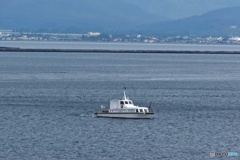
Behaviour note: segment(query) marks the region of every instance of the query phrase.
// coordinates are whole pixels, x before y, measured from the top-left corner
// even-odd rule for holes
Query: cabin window
[[[143,112],[142,108],[141,110],[140,108],[140,112]]]
[[[138,109],[136,109],[136,112],[138,112]]]
[[[120,104],[124,104],[124,102],[122,101],[120,101]]]
[[[132,104],[131,100],[130,102],[129,100],[129,104]]]
[[[125,104],[128,104],[128,101],[125,101]]]
[[[147,110],[147,109],[144,109],[145,113],[149,112]]]

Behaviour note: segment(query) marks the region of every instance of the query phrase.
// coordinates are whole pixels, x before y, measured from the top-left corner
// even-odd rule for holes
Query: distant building
[[[88,32],[88,36],[98,36],[102,34],[99,32]]]
[[[229,38],[229,40],[234,41],[240,41],[240,37],[233,37]]]
[[[232,29],[236,29],[237,27],[237,25],[233,25],[229,27]]]
[[[139,34],[138,33],[137,38],[141,38],[141,35]]]

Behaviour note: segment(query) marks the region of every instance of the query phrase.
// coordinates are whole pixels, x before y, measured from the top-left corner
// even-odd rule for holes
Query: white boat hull
[[[112,118],[124,118],[139,119],[148,119],[153,118],[153,113],[112,113],[106,112],[108,113],[101,112],[97,112],[99,113],[95,113],[97,117],[101,117]]]

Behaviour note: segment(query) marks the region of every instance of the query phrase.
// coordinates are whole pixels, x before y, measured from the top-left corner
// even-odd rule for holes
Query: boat
[[[123,98],[119,100],[116,99],[110,100],[110,106],[108,110],[106,110],[104,105],[101,105],[101,110],[94,114],[96,115],[96,117],[116,118],[123,118],[140,119],[148,119],[153,118],[153,114],[154,114],[151,108],[151,102],[150,105],[147,107],[141,107],[134,105],[132,100],[128,99],[130,98],[126,96],[125,89],[123,93]]]

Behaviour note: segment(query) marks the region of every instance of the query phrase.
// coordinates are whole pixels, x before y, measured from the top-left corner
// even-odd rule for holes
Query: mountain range
[[[185,35],[204,36],[235,36],[240,34],[240,7],[233,7],[229,8],[219,9],[213,11],[207,12],[207,13],[200,16],[194,16],[182,19],[164,22],[157,23],[145,26],[143,26],[138,30],[144,32],[148,31],[148,33],[156,34],[160,34],[163,36]]]
[[[152,14],[168,17],[172,19],[176,19],[185,18],[196,15],[201,15],[213,10],[232,7],[240,6],[240,1],[238,0],[125,0],[147,11]]]
[[[151,0],[147,1],[143,0],[75,0],[7,0],[1,0],[0,5],[0,29],[10,29],[26,31],[47,32],[61,32],[76,33],[81,32],[96,31],[108,33],[133,33],[155,34],[168,35],[201,35],[212,34],[216,35],[227,34],[235,34],[239,33],[240,21],[240,7],[232,7],[240,5],[240,0],[193,0]]]
[[[98,31],[118,31],[127,30],[135,27],[135,26],[157,22],[162,19],[158,16],[152,15],[139,7],[120,0],[51,0],[20,0],[1,0],[0,11],[0,22],[1,20],[0,28],[11,28],[15,29],[48,31],[63,32],[77,32],[93,30]],[[163,16],[162,20],[166,20]]]

